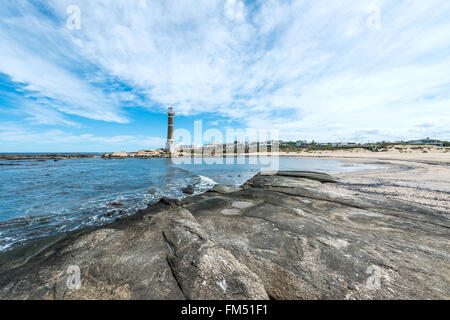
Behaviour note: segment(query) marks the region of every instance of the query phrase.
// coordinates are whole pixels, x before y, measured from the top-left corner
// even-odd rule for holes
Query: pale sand
[[[303,157],[324,158],[347,159],[385,160],[393,160],[431,162],[440,162],[450,164],[450,147],[422,146],[413,146],[397,145],[388,148],[388,150],[384,152],[374,152],[363,149],[340,150],[330,151],[329,150],[321,151],[286,152],[270,153],[270,155],[274,156],[278,155],[282,157]],[[249,156],[262,155],[264,154],[250,153]]]
[[[426,207],[434,209],[441,213],[450,214],[450,148],[424,147],[427,153],[407,146],[401,154],[398,149],[391,148],[388,152],[373,152],[364,150],[306,153],[280,153],[280,156],[285,156],[307,158],[317,158],[364,164],[376,164],[380,169],[353,172],[335,175],[339,178],[339,183],[327,185],[328,188],[349,190],[355,193],[373,193],[382,195],[389,199],[393,199],[416,203]]]

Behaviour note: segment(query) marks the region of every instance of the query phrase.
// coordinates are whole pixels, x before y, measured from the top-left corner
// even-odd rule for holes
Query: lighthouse
[[[175,113],[173,110],[173,106],[169,106],[168,111],[168,132],[166,146],[166,150],[170,152],[175,151],[174,132],[174,117]]]

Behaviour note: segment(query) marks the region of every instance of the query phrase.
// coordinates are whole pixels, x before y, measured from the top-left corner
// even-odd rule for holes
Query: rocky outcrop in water
[[[0,154],[0,160],[3,161],[9,160],[16,161],[21,161],[25,160],[34,161],[42,161],[53,160],[53,161],[73,159],[98,158],[101,156],[95,154],[27,154],[23,155],[19,154]],[[11,165],[10,163],[6,165]]]
[[[408,203],[391,201],[373,196],[357,195],[327,187],[334,178],[322,174],[300,173],[259,175],[251,179],[239,190],[227,193],[209,192],[179,201],[165,199],[136,214],[104,227],[72,234],[62,239],[56,238],[0,255],[0,298],[6,299],[281,299],[450,299],[450,280],[448,269],[450,258],[449,220],[447,216]],[[71,285],[79,269],[80,287]]]
[[[194,185],[189,185],[187,186],[183,188],[182,187],[182,191],[183,193],[191,195],[195,193],[195,189]]]
[[[162,149],[158,149],[156,150],[141,150],[137,152],[125,152],[105,153],[102,157],[102,158],[107,159],[113,159],[134,158],[139,158],[143,159],[148,158],[169,158],[171,153],[166,150]]]

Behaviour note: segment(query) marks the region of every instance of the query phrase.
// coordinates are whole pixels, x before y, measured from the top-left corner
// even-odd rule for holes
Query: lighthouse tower
[[[166,145],[166,150],[170,152],[175,151],[174,132],[174,119],[175,113],[173,110],[173,106],[170,106],[168,109],[168,133]]]

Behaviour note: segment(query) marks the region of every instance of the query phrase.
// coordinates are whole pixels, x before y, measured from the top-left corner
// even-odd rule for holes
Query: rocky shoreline
[[[40,160],[44,161],[51,160],[63,160],[72,159],[93,158],[100,158],[100,155],[90,154],[35,154],[31,155],[31,154],[27,155],[13,154],[0,154],[0,161],[7,161],[30,160],[35,160],[39,161]]]
[[[146,159],[149,158],[170,158],[171,156],[170,152],[166,150],[162,149],[159,149],[155,150],[142,150],[135,152],[122,152],[106,153],[101,157],[104,159],[113,159],[134,158]]]
[[[158,149],[156,150],[142,150],[135,152],[123,152],[105,153],[101,155],[97,154],[25,154],[0,154],[0,161],[10,161],[29,160],[36,161],[59,160],[76,159],[91,158],[114,159],[137,158],[143,159],[154,158],[170,158],[170,153],[163,149]]]
[[[45,239],[8,252],[0,253],[0,299],[450,299],[450,277],[448,271],[450,256],[449,217],[434,210],[403,201],[391,200],[376,194],[356,194],[352,190],[336,189],[340,179],[322,173],[302,172],[281,172],[258,174],[238,189],[218,185],[208,192],[181,200],[165,199],[130,217],[123,218],[111,224]],[[68,287],[69,267],[79,267],[81,284],[77,290]]]
[[[30,160],[37,160],[35,161],[44,160],[59,160],[76,159],[91,158],[114,159],[137,158],[143,159],[154,158],[170,158],[170,153],[163,149],[158,149],[156,150],[142,150],[135,152],[119,152],[99,154],[25,154],[27,155],[19,154],[0,154],[0,161]]]

